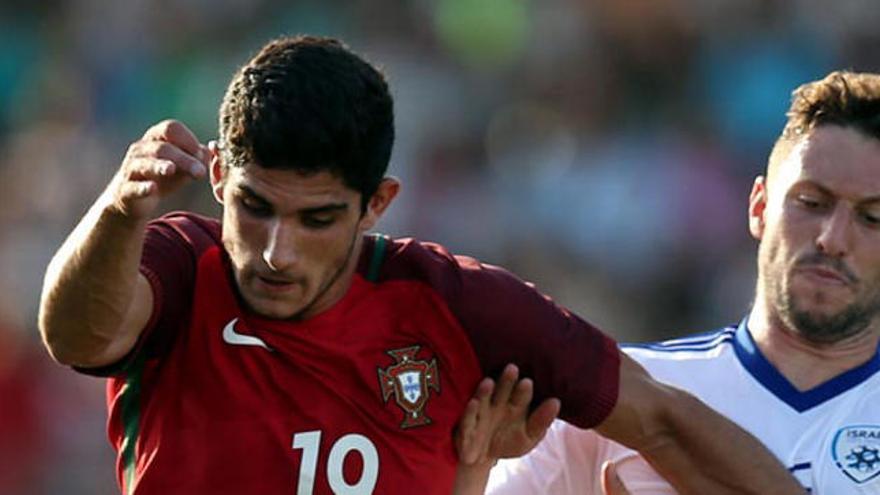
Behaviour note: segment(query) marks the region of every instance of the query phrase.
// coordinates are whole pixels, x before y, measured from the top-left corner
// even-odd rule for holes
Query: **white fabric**
[[[651,345],[624,347],[625,351],[649,370],[655,378],[687,390],[752,433],[768,447],[813,495],[880,494],[880,356],[807,392],[796,392],[756,350],[745,324],[708,334]],[[487,494],[601,494],[601,466],[607,460],[615,461],[622,480],[633,495],[674,494],[674,490],[636,453],[591,431],[581,430],[557,420],[537,448],[523,458],[500,461],[492,473]]]

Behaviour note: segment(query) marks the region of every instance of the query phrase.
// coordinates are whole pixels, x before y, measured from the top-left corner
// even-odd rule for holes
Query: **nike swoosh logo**
[[[272,349],[261,339],[253,336],[241,334],[235,331],[235,326],[238,321],[238,318],[233,318],[224,328],[222,333],[223,339],[226,343],[234,345],[255,346],[262,347],[267,350],[272,351]]]

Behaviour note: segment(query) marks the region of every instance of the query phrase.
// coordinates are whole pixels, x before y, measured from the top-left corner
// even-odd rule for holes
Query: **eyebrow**
[[[272,203],[262,196],[249,187],[248,186],[239,184],[238,186],[238,190],[253,198],[270,206]]]
[[[312,215],[316,214],[329,213],[346,210],[350,204],[343,202],[341,203],[332,203],[315,207],[305,208],[297,211],[301,214]],[[240,191],[263,203],[270,206],[274,206],[271,202],[256,192],[248,186],[240,184],[238,187]]]
[[[834,192],[820,184],[813,181],[809,181],[805,184],[816,189],[821,193],[828,196],[838,196]],[[856,205],[863,206],[871,206],[875,203],[880,202],[880,195],[876,195],[867,197],[858,201]]]
[[[316,214],[329,213],[337,211],[346,210],[348,207],[348,203],[335,203],[312,208],[307,208],[300,210],[300,214]]]

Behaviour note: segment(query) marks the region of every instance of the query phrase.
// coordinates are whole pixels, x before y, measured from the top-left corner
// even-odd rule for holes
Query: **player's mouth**
[[[279,293],[288,292],[295,289],[298,284],[295,280],[287,279],[286,278],[272,277],[258,275],[256,278],[257,284],[262,291],[270,293]]]
[[[807,265],[796,268],[796,271],[814,283],[821,285],[843,287],[848,287],[855,282],[845,274],[826,266],[818,265]]]

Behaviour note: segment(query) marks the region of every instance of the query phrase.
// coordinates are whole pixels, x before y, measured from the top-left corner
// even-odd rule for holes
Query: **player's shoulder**
[[[188,211],[172,211],[161,216],[148,223],[151,225],[168,225],[181,232],[186,233],[194,231],[201,231],[219,239],[221,230],[220,222],[216,219]]]
[[[455,264],[455,256],[444,246],[438,243],[420,240],[412,237],[394,238],[382,235],[374,235],[370,238],[379,246],[385,244],[383,272],[391,272],[395,269],[415,269],[436,264]]]
[[[387,244],[385,272],[392,273],[397,269],[426,269],[436,265],[444,266],[448,269],[463,269],[472,268],[480,265],[479,261],[471,257],[454,254],[444,246],[435,242],[419,240],[411,237],[403,238],[392,238],[383,236]],[[380,240],[375,235],[373,239]]]
[[[727,326],[722,328],[667,340],[643,343],[629,343],[621,344],[621,349],[629,355],[640,361],[680,361],[690,359],[709,358],[718,356],[719,352],[731,349],[736,336],[737,326]]]
[[[713,404],[715,394],[722,389],[730,390],[737,388],[750,389],[754,381],[750,373],[742,371],[744,366],[739,357],[737,338],[737,327],[732,326],[688,336],[659,342],[623,345],[621,349],[640,364],[657,380],[674,385],[700,397],[709,404]],[[725,387],[717,387],[721,382],[725,383]]]
[[[409,280],[423,282],[442,292],[452,293],[459,292],[473,286],[491,286],[495,289],[501,289],[506,286],[528,285],[503,268],[480,261],[470,256],[454,254],[441,244],[410,238],[395,238],[379,235],[370,235],[365,239],[364,252],[358,270],[370,280],[381,282],[400,280]]]
[[[162,236],[174,241],[182,243],[197,253],[202,252],[212,246],[221,244],[221,225],[218,220],[191,212],[183,211],[173,211],[149,222],[147,229],[147,236]]]

